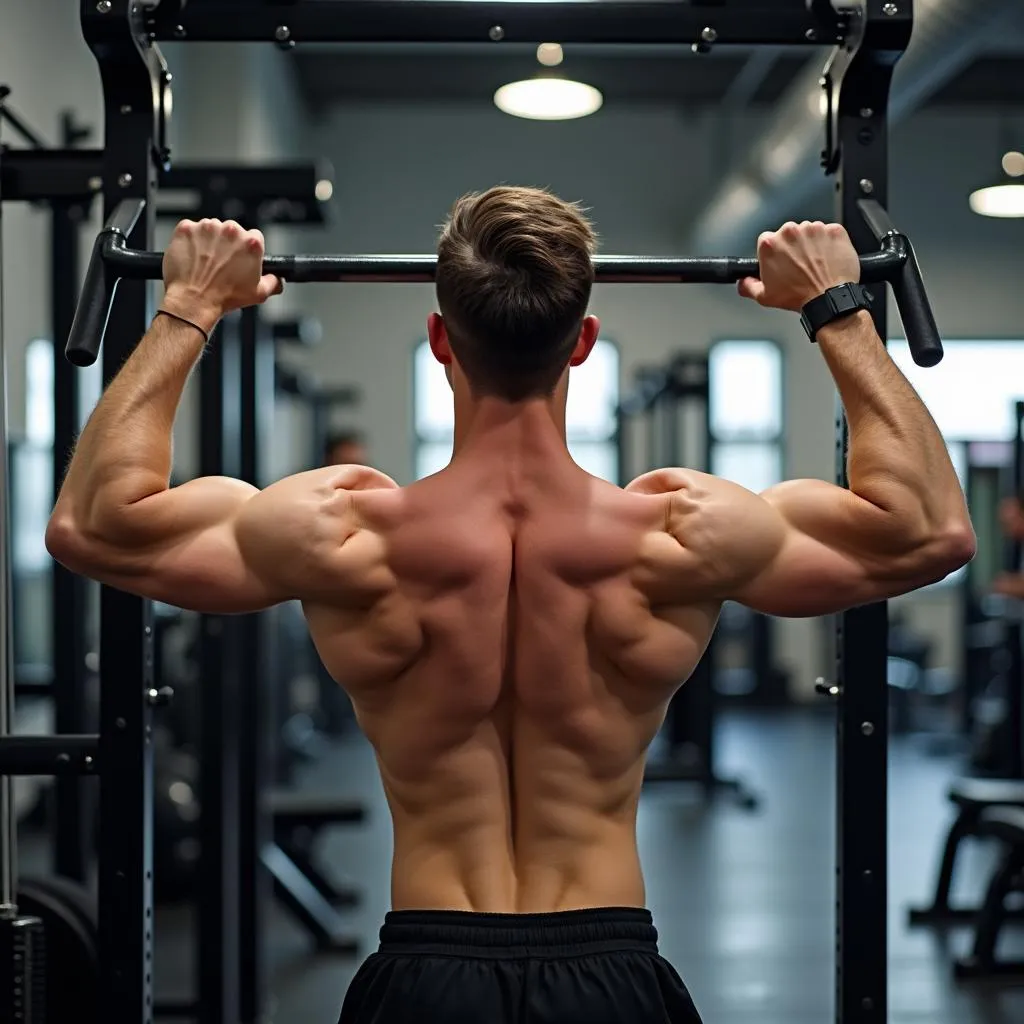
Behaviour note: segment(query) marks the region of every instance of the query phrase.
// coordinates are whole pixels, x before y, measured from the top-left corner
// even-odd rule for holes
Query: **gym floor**
[[[719,731],[722,772],[742,776],[763,798],[762,810],[747,813],[725,795],[706,808],[689,790],[668,785],[644,791],[638,827],[650,901],[661,936],[661,949],[683,975],[707,1024],[825,1024],[833,1019],[833,937],[834,769],[832,724],[829,716],[789,711],[782,713],[739,713],[725,716]],[[890,1024],[1007,1024],[1024,1021],[1024,981],[954,983],[948,961],[966,949],[970,932],[956,929],[947,935],[905,928],[905,905],[927,898],[950,810],[943,795],[956,763],[927,755],[920,740],[894,738],[891,748],[890,819]],[[322,863],[334,865],[363,890],[363,903],[346,917],[362,946],[359,958],[311,955],[306,937],[275,904],[267,930],[271,971],[269,1009],[274,1020],[335,1024],[345,990],[363,955],[371,951],[388,902],[389,829],[370,750],[358,735],[340,743],[305,780],[311,789],[337,788],[343,795],[365,800],[372,810],[368,825],[334,831],[323,841]],[[185,994],[191,972],[191,935],[186,911],[171,908],[157,915],[157,993],[161,998]],[[984,847],[973,847],[963,858],[958,890],[965,898],[980,895],[990,861]],[[1024,929],[1004,936],[1004,951],[1024,953]]]

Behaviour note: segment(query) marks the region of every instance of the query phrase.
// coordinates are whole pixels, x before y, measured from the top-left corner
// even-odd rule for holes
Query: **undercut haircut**
[[[588,305],[594,279],[592,256],[596,244],[593,228],[578,205],[563,201],[546,190],[521,187],[498,187],[464,196],[455,203],[439,240],[436,279],[437,298],[452,349],[474,394],[516,402],[550,395],[570,360]]]

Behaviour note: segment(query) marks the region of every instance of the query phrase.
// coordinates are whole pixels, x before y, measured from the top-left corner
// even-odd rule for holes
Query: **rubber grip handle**
[[[925,288],[919,265],[911,243],[903,236],[899,236],[900,247],[905,249],[905,259],[899,273],[890,281],[914,362],[921,367],[931,367],[939,363],[943,357],[943,348],[941,338]]]
[[[104,257],[104,249],[114,232],[105,230],[98,234],[93,247],[66,348],[66,357],[73,364],[80,367],[90,366],[96,361],[103,339],[116,291],[117,281],[108,271]]]

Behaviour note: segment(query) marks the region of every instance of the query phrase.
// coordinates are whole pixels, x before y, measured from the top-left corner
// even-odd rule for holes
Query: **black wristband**
[[[209,344],[210,338],[210,334],[197,324],[179,315],[161,308],[157,310],[156,316],[162,315],[173,319],[193,328],[202,335],[206,344]]]
[[[829,324],[863,310],[870,310],[872,306],[872,296],[869,290],[861,284],[851,282],[830,288],[820,296],[807,303],[803,308],[801,322],[811,342],[816,342],[817,332]]]

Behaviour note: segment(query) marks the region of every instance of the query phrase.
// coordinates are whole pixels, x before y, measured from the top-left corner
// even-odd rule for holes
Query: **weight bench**
[[[930,907],[909,909],[908,920],[909,925],[966,922],[973,921],[981,909],[976,907],[952,907],[949,902],[956,857],[961,841],[968,837],[981,835],[978,830],[983,820],[996,808],[1024,808],[1024,780],[964,778],[954,782],[947,795],[960,810],[950,829],[945,843],[934,895]],[[1024,916],[1015,910],[1010,916]]]
[[[274,790],[268,794],[266,808],[272,823],[273,839],[262,848],[261,861],[273,880],[275,894],[312,936],[319,951],[354,953],[358,950],[357,940],[343,936],[342,922],[336,908],[355,906],[361,897],[354,888],[340,887],[330,881],[313,862],[312,845],[319,832],[327,827],[362,823],[366,816],[366,806],[331,795],[288,790]]]
[[[956,962],[954,968],[956,978],[974,978],[998,975],[1024,975],[1024,959],[1012,960],[997,960],[996,947],[1000,931],[1007,920],[1014,915],[1006,909],[1006,898],[1013,893],[1024,893],[1024,807],[989,807],[975,824],[975,836],[998,839],[1004,846],[1003,855],[990,880],[983,904],[976,916],[974,941],[971,955]]]

